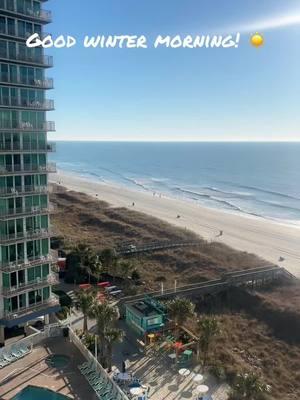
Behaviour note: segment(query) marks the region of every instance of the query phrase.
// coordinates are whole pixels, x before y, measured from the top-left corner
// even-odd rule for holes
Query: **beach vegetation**
[[[201,353],[203,357],[203,366],[206,367],[209,353],[211,346],[216,337],[220,334],[220,328],[218,320],[212,316],[206,316],[201,318],[201,319],[197,321],[197,329],[199,333],[199,337],[197,345],[197,357],[199,361],[200,355]]]
[[[187,320],[195,315],[195,306],[188,298],[175,297],[174,299],[170,300],[166,303],[168,317],[174,324],[174,331],[175,339],[178,340],[179,338],[179,334],[180,330],[179,329]]]
[[[271,392],[271,386],[264,383],[260,380],[259,376],[254,373],[245,373],[241,374],[238,374],[234,383],[230,396],[230,400],[262,400],[266,399],[266,395]]]

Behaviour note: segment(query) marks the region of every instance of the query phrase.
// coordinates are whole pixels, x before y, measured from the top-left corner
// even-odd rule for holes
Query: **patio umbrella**
[[[209,391],[209,387],[206,385],[198,385],[196,389],[197,393],[201,394],[205,394]]]
[[[190,374],[190,370],[185,368],[183,368],[178,371],[178,372],[180,375],[185,377],[189,375]]]
[[[139,387],[133,387],[129,390],[131,394],[131,395],[136,396],[141,395],[139,394],[143,394],[144,391],[143,388]]]
[[[199,374],[195,374],[194,378],[193,376],[193,381],[198,383],[203,381],[204,378],[203,375]]]

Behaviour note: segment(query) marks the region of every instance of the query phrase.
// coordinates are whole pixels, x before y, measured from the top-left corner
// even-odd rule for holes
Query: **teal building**
[[[125,305],[126,313],[126,322],[133,330],[141,335],[141,336],[146,334],[161,331],[165,325],[166,316],[164,307],[158,302],[153,299],[149,298],[145,298],[144,300],[136,303],[130,303]]]

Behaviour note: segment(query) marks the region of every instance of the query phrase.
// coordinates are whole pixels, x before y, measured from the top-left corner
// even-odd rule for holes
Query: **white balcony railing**
[[[38,256],[34,256],[25,258],[21,258],[15,261],[0,261],[0,269],[4,272],[12,272],[26,268],[30,266],[33,266],[41,264],[45,264],[47,263],[52,264],[56,263],[57,259],[54,257],[50,255],[44,256],[40,255]]]
[[[25,282],[16,286],[11,287],[7,288],[6,287],[2,287],[2,295],[5,296],[10,296],[32,288],[33,289],[37,287],[40,287],[50,285],[55,285],[59,283],[59,279],[58,278],[55,274],[52,273],[45,277],[38,278],[32,281]]]
[[[42,186],[27,185],[18,187],[11,188],[8,187],[0,188],[0,197],[6,197],[8,196],[12,197],[17,196],[24,194],[41,194],[50,192],[52,190],[50,186],[44,185]]]
[[[11,234],[0,234],[0,244],[4,244],[8,242],[28,239],[41,238],[45,238],[50,237],[54,235],[54,233],[51,229],[45,228],[40,228],[42,229],[37,229],[29,231],[23,232],[19,232]]]
[[[17,99],[7,98],[2,97],[0,101],[0,106],[2,107],[13,108],[17,108],[48,111],[54,110],[54,101],[49,99],[48,99],[41,101],[30,101],[21,99]]]
[[[35,304],[20,308],[17,310],[8,312],[4,312],[4,318],[9,320],[16,319],[27,314],[29,314],[33,312],[41,310],[41,309],[59,305],[59,300],[56,296],[52,295],[49,299],[36,303]]]
[[[51,173],[56,172],[56,164],[54,163],[48,163],[44,165],[30,164],[25,164],[21,165],[17,164],[13,165],[0,166],[0,175],[13,174],[21,172],[44,172]]]

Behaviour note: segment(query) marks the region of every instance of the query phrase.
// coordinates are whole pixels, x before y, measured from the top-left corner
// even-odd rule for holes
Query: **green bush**
[[[59,296],[60,306],[63,307],[68,307],[68,308],[72,307],[73,303],[73,301],[71,297],[65,292],[61,290],[55,289],[53,289],[52,292],[58,296]]]
[[[56,313],[57,317],[61,320],[65,320],[68,316],[69,311],[68,307],[62,307],[60,311]]]

